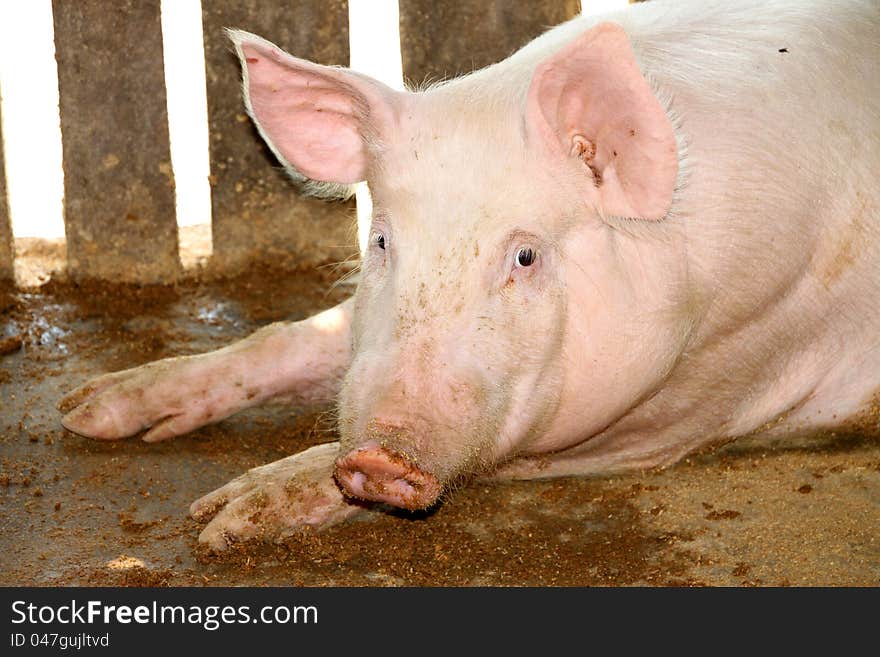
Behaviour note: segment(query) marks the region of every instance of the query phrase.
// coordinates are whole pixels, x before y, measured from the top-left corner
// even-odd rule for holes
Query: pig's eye
[[[516,258],[516,266],[525,268],[531,266],[535,261],[537,257],[535,250],[529,247],[522,247],[517,251]]]
[[[382,250],[385,250],[386,247],[385,242],[385,238],[384,234],[378,231],[374,231],[372,235],[372,241],[376,246]]]

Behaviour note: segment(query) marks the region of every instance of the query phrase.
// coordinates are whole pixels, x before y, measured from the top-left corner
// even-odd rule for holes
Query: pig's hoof
[[[72,432],[92,438],[108,440],[128,437],[148,429],[142,439],[148,442],[155,442],[186,433],[205,424],[223,419],[236,410],[238,400],[224,386],[209,386],[213,360],[204,355],[165,359],[131,369],[102,376],[90,381],[69,393],[57,405],[63,413],[62,425]]]
[[[88,437],[107,440],[128,437],[150,427],[144,439],[151,442],[171,437],[190,430],[199,424],[182,402],[192,395],[191,384],[186,375],[195,359],[191,357],[161,360],[135,368],[98,377],[70,392],[56,405],[64,414],[62,425],[70,431]]]
[[[279,540],[306,528],[320,529],[340,522],[365,510],[361,507],[347,502],[333,479],[334,461],[338,453],[338,442],[313,447],[305,451],[270,464],[252,469],[215,491],[194,502],[190,508],[191,515],[197,520],[203,521],[213,517],[199,536],[199,543],[214,551],[224,551],[233,543],[254,539],[265,540]]]

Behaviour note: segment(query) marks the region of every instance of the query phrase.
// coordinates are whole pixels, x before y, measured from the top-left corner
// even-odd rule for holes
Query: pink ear
[[[670,208],[678,170],[677,144],[670,121],[639,69],[627,35],[619,25],[604,22],[592,28],[544,62],[536,69],[528,94],[527,122],[530,130],[557,155],[571,158],[585,174],[584,194],[604,215],[661,220]]]
[[[394,116],[392,105],[395,92],[375,80],[343,69],[318,65],[289,55],[267,41],[245,32],[231,31],[230,36],[234,42],[243,67],[245,103],[261,134],[284,165],[296,173],[316,181],[349,184],[365,180],[369,156],[367,142],[387,133]]]

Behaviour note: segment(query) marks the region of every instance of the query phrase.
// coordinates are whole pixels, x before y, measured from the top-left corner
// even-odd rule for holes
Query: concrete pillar
[[[551,27],[580,13],[580,0],[538,0],[526,2],[515,2],[511,0],[482,0],[478,2],[463,2],[459,0],[399,0],[400,14],[400,31],[404,77],[411,83],[420,84],[425,81],[437,81],[458,76],[500,61]]]
[[[179,271],[174,185],[169,145],[159,0],[53,0],[56,53],[58,68],[65,185],[65,221],[70,274],[76,278],[97,278],[146,283],[174,280]]]
[[[239,64],[223,28],[239,28],[262,36],[294,55],[324,64],[348,65],[348,4],[342,0],[302,0],[292,3],[287,0],[203,0],[203,11],[210,145],[214,259],[214,267],[235,270],[254,262],[266,262],[285,267],[309,265],[344,259],[357,251],[353,202],[328,202],[301,196],[260,137],[245,111],[241,91],[241,77]]]
[[[0,132],[0,282],[13,279],[14,275],[13,263],[14,253],[11,223],[8,209],[7,192],[5,172],[4,151],[2,132]],[[0,94],[0,124],[2,124],[2,94]]]

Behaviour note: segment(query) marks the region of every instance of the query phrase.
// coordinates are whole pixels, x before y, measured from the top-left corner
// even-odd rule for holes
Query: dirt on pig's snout
[[[278,543],[238,543],[220,557],[198,550],[196,541],[201,525],[187,516],[189,503],[247,470],[336,438],[330,409],[300,410],[278,405],[250,411],[168,442],[148,445],[136,439],[105,442],[84,439],[62,430],[55,404],[68,391],[94,375],[169,356],[203,352],[233,342],[272,320],[301,318],[341,301],[352,289],[335,287],[329,273],[256,271],[232,280],[188,280],[173,287],[142,288],[53,282],[26,291],[0,291],[0,339],[18,335],[23,345],[0,356],[0,579],[2,585],[633,585],[877,585],[880,581],[880,443],[867,432],[811,437],[768,446],[752,438],[696,455],[667,470],[618,477],[472,485],[457,489],[432,513],[389,511],[318,532],[305,531]],[[251,521],[262,521],[256,507]]]

